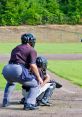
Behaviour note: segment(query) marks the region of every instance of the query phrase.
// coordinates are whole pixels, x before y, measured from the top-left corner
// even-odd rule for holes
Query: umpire
[[[17,46],[12,50],[10,59],[8,64],[4,66],[3,71],[2,69],[2,73],[4,77],[7,81],[7,82],[4,93],[3,104],[2,106],[5,107],[9,105],[9,100],[11,96],[11,94],[15,86],[15,84],[16,82],[28,87],[30,86],[30,90],[26,100],[25,99],[24,108],[26,110],[32,110],[37,109],[36,104],[35,106],[36,101],[36,97],[39,90],[39,84],[43,85],[43,81],[40,76],[37,68],[36,63],[37,53],[34,48],[36,40],[36,38],[31,34],[30,34],[26,33],[28,34],[23,34],[21,37],[21,44]]]

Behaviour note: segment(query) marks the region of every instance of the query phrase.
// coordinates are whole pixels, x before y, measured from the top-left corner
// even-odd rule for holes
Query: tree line
[[[82,0],[0,0],[0,26],[5,25],[21,25],[25,24],[30,25],[49,24],[81,24],[82,22]]]

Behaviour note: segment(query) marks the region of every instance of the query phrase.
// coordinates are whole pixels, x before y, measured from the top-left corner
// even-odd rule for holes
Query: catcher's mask
[[[30,33],[26,33],[22,35],[21,38],[21,43],[23,44],[27,44],[28,43],[33,47],[34,47],[36,42],[36,38],[31,34]]]
[[[36,60],[37,67],[41,68],[45,70],[47,69],[47,65],[48,63],[46,58],[41,56],[39,57],[37,57]]]

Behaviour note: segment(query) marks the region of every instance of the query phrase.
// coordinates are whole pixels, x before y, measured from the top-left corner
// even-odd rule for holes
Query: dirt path
[[[43,54],[42,56],[45,56],[47,59],[52,60],[82,60],[82,54],[44,54],[46,55]],[[0,55],[0,62],[7,62],[8,61],[10,56],[8,55]]]
[[[82,60],[82,54],[45,54],[44,56],[48,58],[50,60]]]
[[[40,106],[38,110],[32,111],[25,111],[21,108],[23,108],[23,105],[20,105],[16,103],[21,99],[22,95],[21,96],[21,91],[14,91],[13,95],[12,95],[11,99],[13,103],[14,104],[12,104],[8,107],[7,108],[3,108],[1,107],[1,103],[2,99],[3,91],[0,91],[0,117],[6,117],[4,116],[9,117],[82,117],[82,89],[77,86],[74,85],[69,82],[69,81],[62,79],[55,75],[49,72],[50,76],[55,79],[63,85],[63,86],[61,89],[57,89],[55,90],[51,100],[49,101],[53,104],[51,105],[53,106],[47,107]]]
[[[61,78],[57,76],[52,73],[49,72],[50,76],[57,81],[63,85],[63,86],[61,89],[57,89],[55,90],[51,100],[50,100],[52,104],[52,106],[48,107],[44,107],[40,106],[39,110],[31,111],[24,111],[23,109],[23,105],[19,105],[17,102],[21,99],[22,95],[21,96],[21,91],[14,91],[13,96],[12,94],[11,101],[14,103],[10,105],[10,106],[6,108],[2,108],[1,105],[2,101],[3,91],[0,91],[0,117],[6,117],[4,116],[9,117],[82,117],[82,88],[79,87],[70,83],[70,82]],[[70,55],[72,54],[67,55],[69,54],[64,54],[62,55],[44,55],[49,59],[62,59],[62,60],[64,59],[68,60],[75,59],[73,60],[78,59],[82,59],[82,55],[81,54],[75,55],[77,54]],[[9,56],[1,55],[0,56],[0,62],[4,62],[3,61],[7,62],[9,60]]]

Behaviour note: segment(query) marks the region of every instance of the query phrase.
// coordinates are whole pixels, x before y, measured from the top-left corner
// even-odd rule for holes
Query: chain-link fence
[[[22,26],[14,27],[16,26],[12,27],[14,26],[10,27],[0,27],[0,42],[20,42],[20,38],[23,33],[33,33],[36,37],[38,42],[61,42],[59,43],[64,42],[80,42],[82,37],[81,29],[80,31],[76,30],[76,31],[68,29],[70,30],[68,30],[64,29],[64,27],[60,29],[58,29],[57,25],[55,28],[46,26]]]

